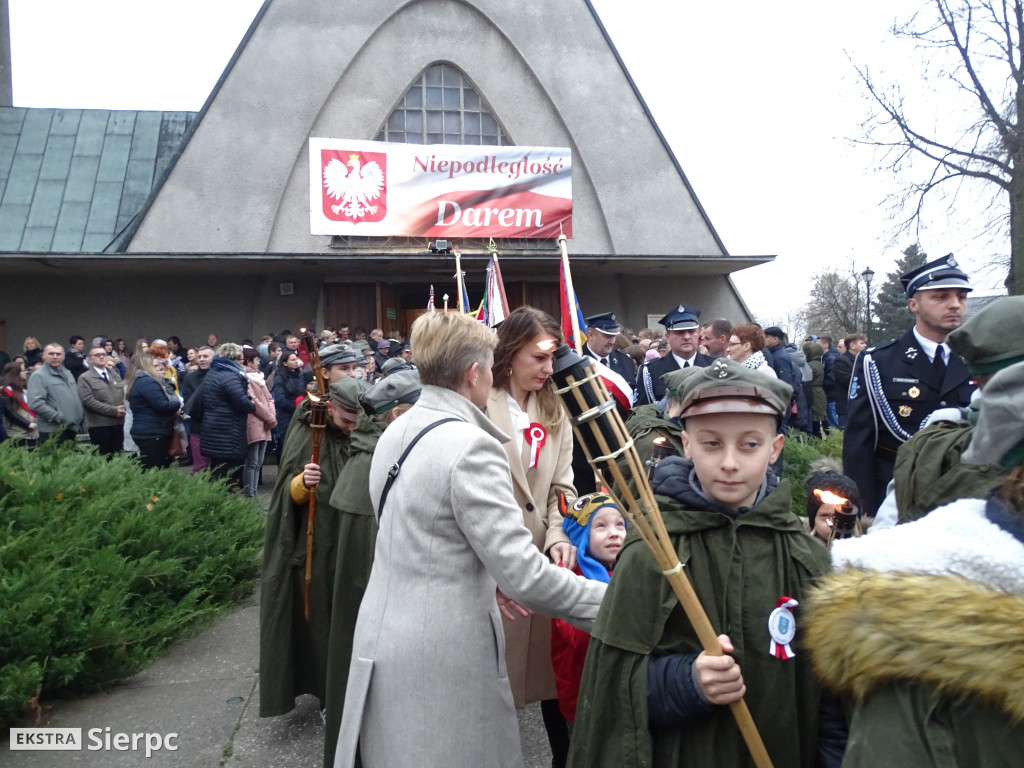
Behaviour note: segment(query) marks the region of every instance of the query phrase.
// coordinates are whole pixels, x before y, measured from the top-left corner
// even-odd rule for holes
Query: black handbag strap
[[[390,490],[399,473],[403,463],[412,449],[427,433],[445,423],[456,421],[460,421],[460,419],[450,417],[435,422],[427,426],[416,435],[396,462],[388,470],[388,476],[380,498],[378,509],[378,525],[383,516],[384,506]]]

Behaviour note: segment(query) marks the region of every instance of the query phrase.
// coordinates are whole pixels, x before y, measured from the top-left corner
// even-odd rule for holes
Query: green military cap
[[[1019,362],[996,372],[985,386],[977,425],[974,429],[970,445],[961,457],[965,464],[1001,466],[1010,470],[1024,462],[1024,412],[1021,408],[1021,403],[1024,399],[1024,362]]]
[[[348,363],[361,363],[363,359],[361,354],[357,353],[353,347],[346,343],[339,343],[323,347],[319,352],[320,363],[322,367],[328,367],[332,365]]]
[[[671,398],[678,397],[681,383],[684,381],[686,373],[692,368],[685,368],[671,371],[662,375],[661,379],[665,387],[665,398]]]
[[[368,415],[375,415],[385,413],[400,404],[417,402],[422,388],[419,372],[414,369],[397,371],[382,379],[361,395],[360,402]]]
[[[1008,366],[1024,360],[1024,296],[1007,296],[996,299],[968,319],[958,328],[950,333],[947,340],[951,348],[962,357],[971,373],[983,375],[991,374]]]
[[[720,358],[707,367],[693,367],[682,370],[677,395],[684,407],[680,418],[713,413],[762,413],[780,417],[787,414],[793,391],[790,385],[772,376],[744,366],[730,359]]]
[[[344,416],[351,421],[356,421],[358,413],[361,409],[359,398],[370,386],[367,380],[350,376],[346,376],[330,384],[329,393],[331,401],[341,406]]]
[[[414,366],[409,362],[400,357],[395,357],[386,361],[381,368],[381,373],[385,378],[401,371],[415,370]]]

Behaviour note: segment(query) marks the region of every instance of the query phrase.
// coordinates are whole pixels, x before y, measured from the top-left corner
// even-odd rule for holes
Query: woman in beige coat
[[[554,349],[560,344],[559,324],[549,315],[533,307],[519,307],[498,328],[498,345],[492,370],[494,382],[486,412],[495,425],[513,439],[503,444],[508,456],[516,502],[536,547],[554,562],[573,570],[576,552],[562,528],[562,517],[558,510],[558,493],[566,494],[570,500],[575,497],[572,468],[572,432],[550,379]],[[517,708],[539,700],[556,767],[565,765],[568,749],[568,731],[559,711],[550,649],[551,619],[544,615],[531,615],[507,609],[503,611],[508,674]]]

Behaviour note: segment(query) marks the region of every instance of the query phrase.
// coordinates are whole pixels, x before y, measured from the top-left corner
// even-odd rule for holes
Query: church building
[[[188,345],[204,343],[208,334],[235,341],[291,329],[348,325],[406,332],[434,286],[437,301],[456,292],[454,246],[460,250],[470,305],[481,301],[490,244],[497,248],[509,303],[559,312],[559,246],[555,236],[428,237],[405,234],[314,234],[311,225],[311,139],[417,145],[565,148],[571,155],[571,235],[567,242],[575,290],[585,315],[614,311],[623,325],[640,330],[678,304],[698,307],[704,317],[746,322],[751,317],[729,274],[771,260],[771,256],[734,256],[727,252],[589,0],[329,0],[266,0],[200,112],[148,112],[0,107],[0,348],[13,354],[27,335],[67,343],[67,336],[179,336]]]

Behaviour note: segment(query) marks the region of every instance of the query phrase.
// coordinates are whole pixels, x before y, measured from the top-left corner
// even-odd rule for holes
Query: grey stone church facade
[[[426,303],[429,287],[454,296],[454,257],[432,251],[426,239],[311,235],[308,139],[315,136],[397,142],[569,147],[573,158],[573,236],[568,245],[576,291],[586,314],[614,311],[626,325],[639,329],[677,303],[698,306],[706,317],[751,318],[729,274],[773,258],[728,254],[588,0],[398,0],[310,2],[306,0],[267,0],[199,113],[0,108],[0,347],[12,352],[26,335],[66,342],[68,334],[124,336],[176,334],[190,345],[215,332],[221,339],[257,338],[266,332],[339,324],[405,330]],[[558,246],[554,240],[513,239],[497,241],[510,304],[528,303],[558,313]],[[480,301],[487,259],[486,240],[458,240],[471,304]]]

